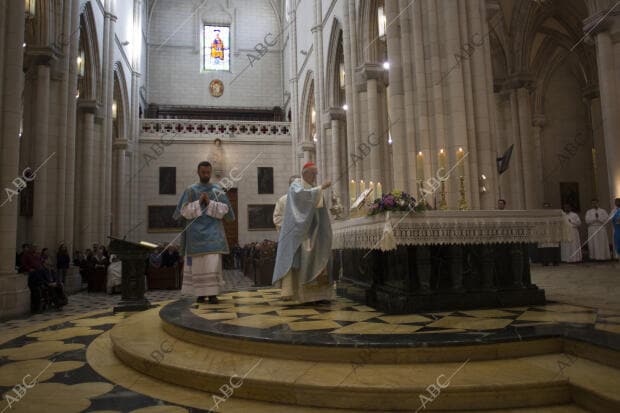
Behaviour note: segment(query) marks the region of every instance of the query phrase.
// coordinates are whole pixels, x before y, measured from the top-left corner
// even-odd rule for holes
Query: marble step
[[[208,348],[180,340],[166,333],[161,327],[161,322],[156,309],[129,317],[110,330],[110,337],[115,355],[125,364],[142,373],[167,382],[206,392],[217,393],[235,387],[233,395],[237,398],[290,405],[384,411],[389,410],[416,410],[425,404],[425,410],[459,410],[464,406],[475,410],[535,407],[570,403],[576,398],[583,407],[595,406],[597,411],[620,408],[620,396],[616,393],[620,385],[620,371],[582,358],[558,353],[500,360],[448,362],[442,363],[364,364],[292,360],[236,353],[232,347],[227,351]]]
[[[377,410],[359,409],[345,409],[323,408],[307,406],[294,406],[287,404],[266,402],[239,398],[235,396],[220,401],[221,393],[210,393],[159,380],[141,373],[125,365],[115,356],[108,331],[98,337],[87,350],[87,357],[89,365],[99,374],[118,385],[135,392],[164,401],[198,409],[226,413],[377,413]],[[583,413],[589,411],[573,403],[558,405],[551,405],[539,407],[484,410],[484,413]],[[471,413],[481,410],[442,410],[446,413]],[[393,413],[405,412],[412,413],[413,409],[407,410],[392,410]],[[432,408],[428,404],[427,409]]]

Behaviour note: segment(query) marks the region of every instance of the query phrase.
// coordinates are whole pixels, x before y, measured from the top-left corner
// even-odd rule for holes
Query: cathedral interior
[[[7,0],[0,2],[0,262],[0,408],[3,412],[323,412],[612,412],[620,411],[620,94],[620,0]],[[183,251],[193,223],[177,219],[182,197],[201,183],[218,186],[234,219],[216,223],[226,250],[220,252],[218,300],[204,302],[187,293],[188,268],[198,268]],[[328,251],[324,271],[332,296],[326,300],[288,300],[285,283],[273,277],[297,218],[294,184],[319,193],[312,225],[304,226],[301,267],[314,265],[321,248]],[[200,176],[203,161],[209,161],[210,180]],[[290,218],[275,222],[281,204]],[[37,284],[39,269],[46,274],[45,289]],[[315,183],[307,181],[309,168],[318,172]]]

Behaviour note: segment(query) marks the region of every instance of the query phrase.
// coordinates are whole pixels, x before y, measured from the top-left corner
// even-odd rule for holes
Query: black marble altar
[[[347,249],[334,251],[333,258],[336,272],[340,272],[339,294],[360,300],[380,311],[392,314],[412,313],[422,311],[438,311],[464,309],[541,305],[545,303],[545,292],[531,282],[528,246],[525,242],[509,244],[490,244],[399,246],[394,250],[385,252],[374,249]]]

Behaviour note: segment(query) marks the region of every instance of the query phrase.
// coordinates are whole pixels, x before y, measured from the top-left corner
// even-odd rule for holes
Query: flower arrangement
[[[388,193],[383,194],[381,198],[376,198],[370,205],[368,215],[374,215],[382,212],[393,211],[411,211],[420,212],[425,210],[426,208],[424,203],[417,203],[415,198],[408,194],[400,190],[394,190]]]

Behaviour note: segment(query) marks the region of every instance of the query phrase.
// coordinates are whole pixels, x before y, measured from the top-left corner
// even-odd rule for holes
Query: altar
[[[514,307],[528,305],[541,305],[545,303],[545,292],[531,282],[528,245],[534,243],[557,243],[567,237],[567,225],[561,210],[502,211],[435,211],[391,213],[389,217],[383,214],[337,221],[333,225],[333,270],[341,276],[338,285],[339,294],[358,300],[381,311],[392,314],[425,311],[439,311],[488,307]]]

